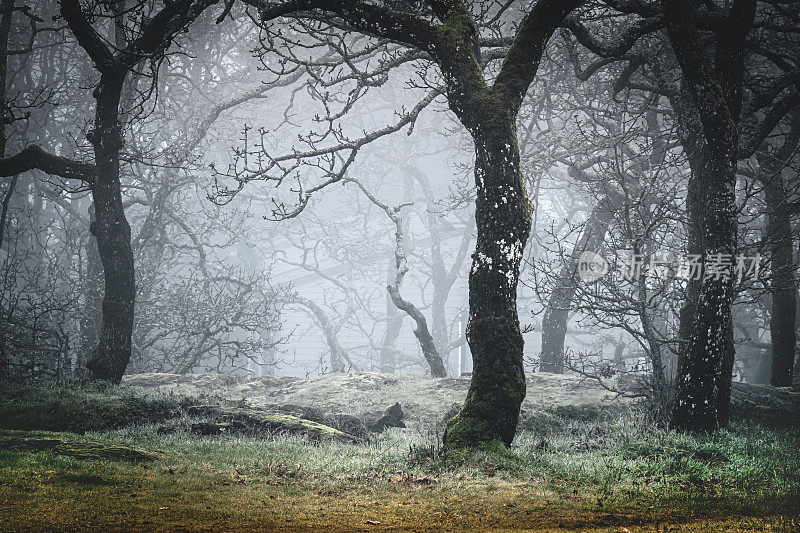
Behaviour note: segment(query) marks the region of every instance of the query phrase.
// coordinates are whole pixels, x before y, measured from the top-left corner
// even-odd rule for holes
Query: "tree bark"
[[[0,4],[0,158],[5,157],[6,144],[7,140],[5,130],[7,120],[6,101],[7,63],[8,56],[7,51],[15,0],[3,0]],[[9,188],[5,191],[0,209],[0,249],[2,246],[10,201],[16,187],[18,176],[14,174],[9,184]]]
[[[707,147],[707,154],[698,181],[698,233],[700,254],[705,266],[716,253],[733,257],[737,248],[737,211],[735,193],[744,53],[744,41],[752,25],[755,14],[755,0],[737,0],[733,2],[724,25],[716,34],[716,49],[711,63],[694,12],[695,6],[687,0],[662,0],[670,39],[692,99],[697,109]],[[699,283],[693,323],[684,356],[679,359],[676,381],[676,405],[670,424],[675,429],[697,432],[712,431],[728,424],[734,349],[731,305],[734,297],[734,277],[709,275],[705,273]]]
[[[785,203],[785,190],[782,184],[765,185],[765,194],[768,204],[778,207],[769,213],[767,231],[773,241],[770,243],[772,275],[770,285],[770,290],[772,297],[772,306],[770,320],[770,329],[772,349],[772,358],[770,384],[779,387],[791,387],[793,380],[794,361],[796,349],[795,317],[797,300],[797,281],[795,277],[791,227],[786,210],[781,208]],[[770,181],[780,180],[779,174]]]
[[[76,368],[85,368],[88,358],[98,344],[103,323],[102,314],[102,309],[104,278],[103,269],[96,238],[90,233],[85,247],[86,261],[84,273],[84,288],[83,292],[85,296],[84,313],[81,322],[81,340],[80,349],[76,363]],[[90,204],[88,209],[90,228],[95,219],[95,213],[94,206]]]
[[[445,444],[451,448],[470,447],[497,440],[509,447],[516,431],[520,406],[527,392],[523,364],[523,339],[520,329],[516,303],[518,278],[523,249],[529,237],[532,215],[532,206],[525,190],[524,181],[519,168],[519,154],[514,121],[504,123],[498,123],[489,128],[482,128],[475,133],[476,156],[475,175],[478,192],[476,202],[477,242],[469,277],[469,304],[470,314],[467,330],[467,338],[473,357],[473,373],[470,387],[463,409],[447,425]]]
[[[731,308],[734,296],[734,277],[720,278],[705,276],[690,289],[691,305],[683,310],[688,316],[682,316],[682,325],[691,329],[691,334],[684,330],[688,343],[684,356],[679,358],[676,385],[676,406],[670,423],[673,428],[694,431],[712,431],[728,424],[731,382],[734,354],[732,317]],[[704,265],[708,264],[707,256],[718,253],[730,256],[735,255],[737,228],[734,191],[735,177],[735,164],[722,164],[712,158],[707,161],[697,183],[704,190],[699,203],[704,231],[700,248]]]
[[[581,236],[575,248],[559,274],[556,285],[551,292],[542,321],[542,346],[540,360],[540,372],[564,373],[565,341],[569,311],[577,289],[576,270],[580,254],[585,251],[597,251],[602,243],[611,221],[614,215],[612,206],[603,205],[602,200],[593,209],[586,223]]]
[[[395,371],[396,364],[395,357],[396,345],[403,323],[403,316],[399,312],[392,299],[391,296],[387,290],[386,297],[386,325],[380,353],[380,370],[384,373],[391,373]],[[395,261],[393,256],[389,261],[386,278],[387,284],[392,284],[395,274]]]
[[[800,140],[800,112],[794,112],[792,119],[792,129],[785,139],[782,146],[772,154],[766,153],[766,147],[756,155],[761,167],[759,177],[763,184],[768,216],[766,234],[769,246],[771,271],[770,288],[772,303],[770,326],[772,357],[770,384],[774,386],[792,387],[796,346],[796,333],[795,326],[798,287],[795,271],[791,222],[791,214],[787,200],[787,193],[783,180],[782,171],[789,161],[794,155]]]
[[[122,147],[122,136],[119,113],[120,97],[125,73],[114,71],[110,74],[103,74],[96,90],[96,110],[95,125],[90,140],[94,146],[96,171],[92,191],[93,203],[96,217],[89,228],[97,240],[98,250],[104,273],[103,326],[98,344],[86,364],[92,379],[119,383],[131,357],[131,339],[133,327],[135,297],[136,293],[134,264],[131,243],[131,230],[125,216],[121,195],[119,155]]]

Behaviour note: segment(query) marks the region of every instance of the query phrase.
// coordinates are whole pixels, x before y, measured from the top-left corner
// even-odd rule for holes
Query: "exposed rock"
[[[220,387],[229,387],[240,383],[234,376],[219,374],[181,374],[159,373],[150,373],[146,374],[135,374],[123,376],[122,383],[126,385],[140,387],[159,387],[173,385],[189,385],[203,389],[212,389]]]
[[[358,416],[327,411],[312,407],[307,407],[291,404],[281,404],[264,408],[267,411],[274,411],[291,415],[332,427],[360,439],[366,439],[368,431],[364,421]]]
[[[751,402],[764,407],[769,407],[790,412],[796,412],[800,411],[800,392],[788,387],[783,388],[764,385],[752,385],[741,383],[732,383],[731,400],[731,404],[736,405]]]
[[[39,436],[6,436],[0,435],[0,449],[38,451],[51,450],[54,454],[88,460],[93,459],[105,459],[118,461],[147,462],[155,461],[159,458],[156,454],[130,446],[101,442],[67,440],[58,438]]]
[[[300,378],[285,376],[264,376],[252,379],[244,383],[237,384],[230,389],[232,394],[246,396],[259,395],[270,396],[280,391],[282,388],[300,380]]]
[[[733,383],[731,394],[731,407],[732,417],[753,421],[777,427],[796,427],[800,418],[800,392],[792,388],[785,388],[760,385],[752,385],[740,383]]]
[[[313,440],[328,440],[347,443],[357,443],[360,439],[355,436],[324,424],[296,416],[283,413],[270,412],[251,408],[229,408],[210,405],[189,407],[189,415],[196,416],[213,417],[213,420],[193,424],[191,429],[194,434],[211,435],[229,433],[242,433],[257,434],[262,432],[271,433],[285,433],[303,435]]]
[[[380,433],[390,427],[406,428],[406,426],[403,421],[404,413],[400,404],[396,402],[393,406],[382,412],[368,413],[362,416],[368,431],[376,433]]]
[[[414,376],[389,375],[374,373],[333,373],[309,379],[289,377],[264,377],[228,386],[221,385],[215,378],[207,381],[218,384],[212,387],[199,387],[205,380],[196,378],[194,384],[187,383],[185,376],[175,376],[181,383],[159,385],[160,390],[190,397],[209,395],[222,401],[246,401],[247,405],[267,411],[282,411],[284,405],[300,406],[304,409],[314,409],[323,415],[321,423],[338,428],[347,433],[355,434],[357,424],[352,417],[361,417],[363,413],[383,413],[386,407],[396,402],[401,404],[405,413],[403,422],[407,425],[438,423],[452,404],[463,405],[470,382],[468,377],[437,379]],[[528,393],[522,407],[531,411],[549,409],[564,405],[580,405],[627,406],[632,402],[578,376],[547,374],[528,375]],[[139,382],[153,384],[145,375],[125,377],[125,382],[132,385]],[[310,414],[305,411],[301,413],[288,413],[301,418],[310,418]],[[162,374],[157,383],[164,383],[168,375]],[[346,417],[335,423],[334,415]]]
[[[245,433],[253,429],[253,428],[241,422],[235,421],[231,422],[202,422],[191,424],[191,433],[197,435],[205,436],[210,435],[219,435],[229,433]]]

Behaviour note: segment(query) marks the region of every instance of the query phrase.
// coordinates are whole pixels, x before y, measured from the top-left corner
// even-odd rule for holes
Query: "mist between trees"
[[[376,371],[443,378],[472,373],[467,401],[446,428],[445,447],[461,448],[514,440],[528,372],[575,373],[622,394],[644,399],[655,419],[678,430],[709,432],[728,425],[731,381],[792,386],[797,348],[797,199],[800,128],[800,13],[795,3],[747,0],[697,3],[686,0],[518,1],[203,0],[79,2],[1,0],[0,13],[1,160],[0,261],[2,265],[0,368],[4,376],[119,381],[125,373],[228,373],[242,377]],[[652,276],[652,257],[692,255],[706,268],[719,255],[760,257],[760,276]],[[578,258],[588,250],[608,260],[624,252],[644,259],[637,276],[580,280]]]

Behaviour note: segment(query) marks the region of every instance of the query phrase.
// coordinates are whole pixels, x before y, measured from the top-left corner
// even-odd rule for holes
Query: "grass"
[[[135,389],[99,383],[73,387],[46,382],[34,383],[0,383],[0,429],[35,429],[81,433],[162,421],[180,416],[183,409],[200,401],[196,398],[183,397],[155,392],[143,393]]]
[[[436,454],[437,434],[423,429],[389,430],[368,445],[312,443],[301,437],[277,435],[262,439],[229,436],[196,437],[181,429],[160,435],[159,424],[137,418],[138,423],[67,437],[73,441],[106,442],[155,452],[161,459],[152,463],[80,459],[58,455],[55,450],[31,451],[0,449],[0,516],[4,530],[252,530],[262,528],[284,530],[468,530],[497,528],[547,530],[669,531],[750,530],[798,531],[800,519],[800,428],[778,427],[742,416],[727,430],[701,437],[662,431],[630,413],[588,417],[564,410],[547,414],[546,429],[523,431],[510,454],[478,453],[456,464]],[[65,438],[63,434],[37,433],[39,437]],[[111,390],[109,403],[114,404],[119,395]]]

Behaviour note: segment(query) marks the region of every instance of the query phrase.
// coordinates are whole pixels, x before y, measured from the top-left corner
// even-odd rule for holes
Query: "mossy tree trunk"
[[[486,85],[474,51],[478,49],[474,23],[463,5],[457,5],[443,16],[444,23],[438,32],[449,48],[439,45],[437,56],[447,82],[447,95],[451,108],[472,135],[475,146],[475,167],[477,240],[469,277],[469,318],[467,336],[474,363],[472,379],[465,403],[458,415],[448,422],[444,440],[448,451],[488,444],[498,440],[509,447],[516,431],[520,407],[526,391],[523,363],[523,340],[519,325],[516,301],[519,271],[523,250],[529,237],[533,207],[528,197],[520,167],[520,156],[516,132],[516,116],[527,89],[534,77],[547,40],[560,22],[579,2],[566,2],[557,6],[546,2],[539,2],[524,20],[505,58],[501,70],[492,86]]]
[[[516,430],[520,406],[525,394],[525,379],[523,369],[523,343],[516,307],[516,293],[522,253],[528,239],[533,208],[525,190],[516,133],[516,117],[524,97],[536,74],[546,43],[568,14],[581,4],[582,0],[539,0],[521,22],[493,85],[487,84],[480,66],[480,49],[475,21],[464,3],[458,0],[440,0],[426,2],[441,25],[411,13],[353,0],[297,0],[274,6],[262,0],[244,0],[259,8],[262,21],[311,10],[332,13],[344,20],[355,30],[405,43],[428,53],[443,74],[449,106],[472,136],[475,146],[476,217],[477,239],[469,281],[470,314],[467,335],[474,362],[472,382],[462,411],[447,424],[445,446],[448,451],[497,442],[509,446]]]
[[[529,237],[532,209],[519,168],[519,156],[513,119],[505,124],[498,124],[491,132],[483,129],[475,136],[476,152],[475,176],[478,193],[476,200],[477,241],[469,277],[469,321],[467,327],[467,337],[473,357],[473,376],[468,394],[461,412],[448,423],[445,439],[447,448],[463,448],[498,440],[509,446],[516,431],[520,406],[525,396],[526,388],[523,366],[523,340],[519,325],[516,302],[518,276],[523,249]]]
[[[694,313],[692,323],[683,320],[688,341],[684,355],[679,358],[676,382],[676,404],[671,423],[672,428],[693,431],[712,431],[727,424],[734,353],[732,313],[731,308],[734,296],[734,277],[716,277],[708,275],[695,284],[690,291]],[[704,192],[701,202],[703,213],[704,233],[700,249],[704,267],[711,263],[713,255],[734,256],[736,249],[735,172],[727,165],[720,165],[711,160],[702,174],[702,185]]]
[[[669,37],[700,120],[707,151],[697,181],[699,198],[693,198],[698,225],[697,246],[705,268],[719,254],[733,257],[737,248],[737,210],[735,192],[745,39],[753,23],[755,12],[755,0],[738,0],[733,2],[725,20],[712,35],[716,46],[712,56],[704,44],[708,36],[704,35],[695,12],[696,6],[687,0],[662,0]],[[712,431],[728,424],[734,350],[731,306],[734,298],[734,280],[732,275],[716,276],[706,271],[698,285],[692,325],[681,323],[689,343],[679,360],[676,381],[676,405],[670,424],[675,429],[691,431]]]

